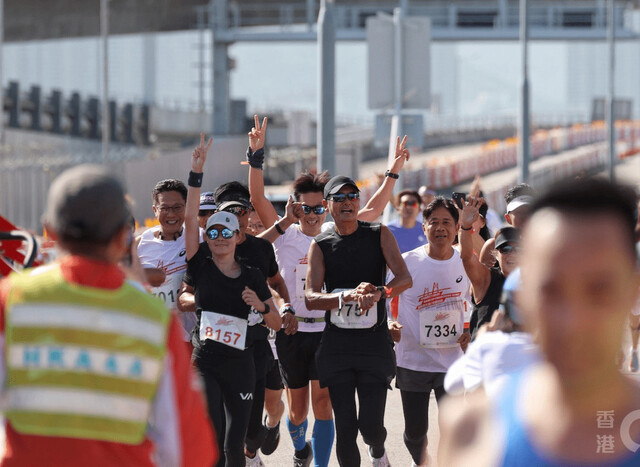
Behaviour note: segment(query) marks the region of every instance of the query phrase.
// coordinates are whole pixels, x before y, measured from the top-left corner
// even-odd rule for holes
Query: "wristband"
[[[467,228],[464,228],[461,224],[460,229],[464,231],[468,231],[472,230],[473,227],[472,226]]]
[[[257,169],[262,170],[264,161],[264,150],[262,147],[254,152],[253,153],[250,146],[249,146],[246,153],[246,158],[250,166]]]
[[[280,312],[281,314],[288,313],[289,313],[294,316],[295,316],[295,311],[291,304],[287,303],[286,303],[281,307]]]
[[[278,221],[277,220],[274,224],[274,226],[276,230],[280,235],[284,235],[285,233],[285,232],[279,225]]]
[[[203,173],[196,173],[190,170],[189,175],[188,182],[188,186],[198,188],[202,186],[203,177]]]
[[[256,311],[262,315],[269,313],[270,309],[269,305],[266,303],[264,303],[265,307],[264,311],[260,311],[256,309]]]
[[[389,177],[395,179],[399,179],[399,174],[393,173],[389,171],[391,170],[387,170],[384,175],[385,177]]]

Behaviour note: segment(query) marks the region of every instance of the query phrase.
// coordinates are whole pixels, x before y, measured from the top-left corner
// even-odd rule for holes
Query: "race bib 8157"
[[[200,339],[203,343],[206,338],[237,349],[244,350],[247,336],[247,320],[240,318],[209,311],[202,311],[200,326]]]

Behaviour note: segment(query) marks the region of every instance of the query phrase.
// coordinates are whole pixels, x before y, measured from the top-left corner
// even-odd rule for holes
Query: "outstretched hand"
[[[206,161],[208,151],[212,144],[212,137],[205,146],[205,137],[204,133],[201,133],[200,138],[200,145],[195,148],[192,154],[191,166],[191,170],[195,173],[202,173],[204,164]]]
[[[460,226],[465,228],[470,227],[477,221],[480,216],[479,209],[484,202],[483,198],[475,198],[471,196],[467,196],[466,201],[464,205],[462,211],[456,206],[459,212]]]
[[[254,126],[248,134],[249,136],[249,145],[252,152],[254,152],[264,147],[265,143],[267,124],[267,117],[264,117],[263,121],[261,126],[257,115],[254,115]]]
[[[405,147],[407,140],[408,136],[406,134],[401,141],[399,136],[397,137],[394,158],[392,165],[389,171],[393,173],[398,173],[403,167],[405,162],[409,160],[410,156],[410,151]]]

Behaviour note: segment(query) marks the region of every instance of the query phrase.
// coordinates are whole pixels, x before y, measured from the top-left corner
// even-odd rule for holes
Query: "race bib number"
[[[427,348],[448,348],[458,346],[457,340],[464,331],[463,325],[464,300],[451,300],[444,303],[429,307],[419,311],[420,323],[420,346]]]
[[[295,271],[295,280],[296,298],[304,303],[305,295],[305,286],[307,269],[308,265],[304,264],[297,264]]]
[[[207,339],[218,342],[225,345],[242,350],[244,350],[247,336],[247,320],[231,316],[209,311],[202,311],[200,326],[200,339],[203,343]]]
[[[338,327],[346,329],[367,329],[373,327],[377,321],[377,304],[365,311],[361,310],[357,303],[358,302],[343,302],[342,307],[333,309],[331,311],[331,323]],[[350,289],[336,289],[331,293],[335,293],[345,291]]]
[[[172,309],[172,310],[177,308],[178,293],[182,282],[182,275],[174,274],[160,286],[152,289],[152,294],[163,302],[167,308]]]

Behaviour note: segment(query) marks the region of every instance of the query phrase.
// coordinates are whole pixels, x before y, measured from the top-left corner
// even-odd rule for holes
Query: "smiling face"
[[[423,228],[424,231],[429,243],[435,246],[440,247],[451,246],[455,239],[457,232],[457,223],[449,210],[444,207],[437,207],[428,218],[424,219]]]
[[[311,236],[315,236],[319,234],[321,230],[321,227],[325,220],[327,215],[327,210],[322,214],[315,214],[312,209],[310,213],[303,216],[300,220],[300,230],[306,235]],[[307,206],[312,208],[317,206],[324,206],[323,201],[323,196],[322,192],[310,192],[308,193],[301,193],[298,197],[298,201]]]
[[[347,197],[344,202],[338,202],[331,199],[334,195],[330,195],[327,204],[331,214],[336,223],[343,222],[357,222],[357,217],[360,206],[360,199],[355,199],[352,200]],[[357,189],[350,185],[345,185],[339,190],[337,194],[343,194],[347,195],[351,193],[358,193]]]
[[[184,221],[185,207],[186,203],[181,194],[177,191],[166,191],[166,192],[157,193],[155,203],[153,206],[154,213],[160,224],[162,235],[166,238],[173,238],[174,235],[181,231]]]
[[[211,229],[215,229],[219,231],[218,237],[214,240],[211,240],[206,234],[205,237],[210,250],[214,256],[221,256],[235,253],[235,249],[239,238],[237,232],[234,232],[233,236],[227,240],[219,233],[227,227],[220,224],[216,224],[210,227]]]

